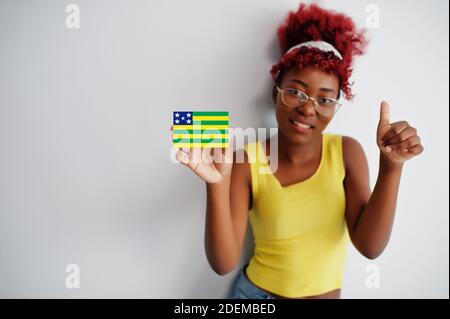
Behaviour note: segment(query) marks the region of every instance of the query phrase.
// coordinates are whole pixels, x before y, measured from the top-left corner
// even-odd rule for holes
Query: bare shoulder
[[[251,183],[251,171],[249,162],[249,158],[247,153],[243,148],[238,150],[234,151],[233,156],[233,162],[232,175],[242,181],[245,181],[250,187]]]
[[[352,137],[343,135],[342,137],[342,141],[343,147],[345,150],[354,150],[354,151],[358,150],[358,149],[362,151],[363,149],[359,141],[356,139]]]
[[[233,199],[237,199],[241,203],[245,202],[246,207],[242,209],[242,212],[248,212],[248,210],[252,208],[252,185],[251,170],[249,160],[247,153],[244,149],[239,149],[233,153],[233,163],[231,175],[231,191]]]
[[[346,171],[350,170],[356,166],[360,166],[365,164],[367,162],[364,151],[362,146],[358,140],[352,137],[348,136],[342,136],[342,144],[343,154],[346,170]]]

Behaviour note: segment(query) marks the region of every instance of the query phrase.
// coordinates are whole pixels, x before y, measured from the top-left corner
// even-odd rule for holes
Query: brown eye
[[[295,97],[301,102],[305,102],[307,99],[307,95],[302,92],[298,90],[290,88],[286,89],[287,92],[290,96]]]
[[[288,88],[286,90],[289,95],[294,96],[298,96],[299,92],[299,91],[294,89]]]
[[[329,98],[323,97],[318,99],[318,103],[325,106],[330,105],[335,105],[336,103],[337,102]]]

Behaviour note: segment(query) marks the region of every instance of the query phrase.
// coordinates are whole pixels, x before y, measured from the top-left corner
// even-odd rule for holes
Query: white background
[[[1,0],[0,8],[0,298],[28,297],[223,298],[236,272],[221,278],[209,268],[204,251],[205,185],[184,167],[170,162],[169,127],[173,110],[230,110],[232,127],[276,127],[270,98],[271,88],[270,69],[279,56],[275,30],[289,11],[297,9],[298,1],[255,0],[127,1],[33,1]],[[358,1],[326,1],[326,7],[344,12],[352,17],[359,26],[365,26],[367,4],[374,3],[380,7],[380,28],[369,30],[370,44],[368,53],[356,61],[354,76],[356,98],[353,103],[346,103],[326,131],[355,137],[363,146],[369,161],[372,188],[376,181],[378,169],[378,151],[375,140],[381,99],[387,99],[392,104],[392,121],[406,120],[417,128],[426,150],[422,155],[406,163],[401,182],[395,224],[390,244],[382,256],[374,261],[366,260],[350,247],[343,298],[448,298],[449,285],[448,176],[449,150],[448,38],[449,6],[447,1]],[[73,263],[80,267],[81,289],[66,289],[65,265]],[[65,8],[71,2],[80,6],[81,29],[67,29]],[[380,288],[366,288],[366,266],[374,264],[380,269]]]

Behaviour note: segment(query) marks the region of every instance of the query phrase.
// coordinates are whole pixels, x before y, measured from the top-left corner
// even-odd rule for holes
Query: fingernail
[[[388,146],[387,148],[386,146],[386,151],[389,152],[393,149],[392,148]]]

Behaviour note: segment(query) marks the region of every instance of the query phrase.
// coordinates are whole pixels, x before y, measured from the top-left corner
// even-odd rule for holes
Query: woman
[[[404,121],[390,123],[389,104],[381,102],[379,123],[375,139],[380,150],[378,178],[374,190],[370,192],[368,163],[361,145],[351,137],[323,133],[340,106],[339,100],[341,93],[349,100],[353,98],[349,82],[353,56],[363,54],[366,42],[362,31],[357,31],[352,20],[344,15],[325,10],[316,5],[301,5],[296,13],[292,11],[277,31],[283,56],[271,70],[275,83],[272,93],[278,127],[278,169],[270,174],[260,174],[260,168],[269,166],[271,140],[246,144],[244,164],[234,161],[229,147],[216,162],[194,161],[190,150],[178,150],[177,159],[192,170],[206,182],[207,198],[205,237],[205,249],[210,266],[220,275],[230,273],[239,261],[248,220],[251,224],[255,240],[255,253],[248,264],[241,268],[228,298],[339,298],[347,249],[349,241],[367,258],[374,259],[382,253],[388,243],[394,218],[399,184],[404,162],[424,152],[417,130]]]

